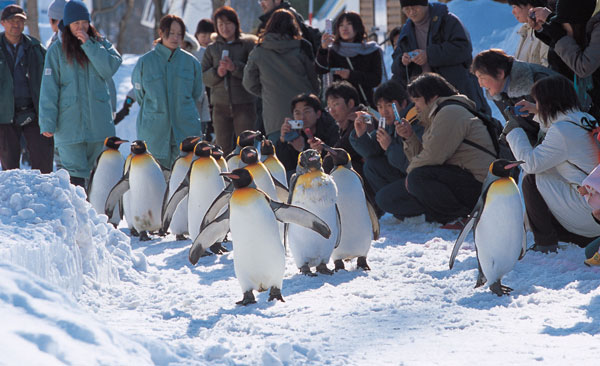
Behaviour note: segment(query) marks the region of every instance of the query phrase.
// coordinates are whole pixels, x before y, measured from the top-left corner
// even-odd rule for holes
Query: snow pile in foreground
[[[129,237],[107,223],[106,215],[98,215],[88,202],[83,188],[69,185],[69,174],[63,170],[51,174],[43,175],[36,170],[14,170],[0,172],[0,257],[4,261],[23,267],[49,282],[62,288],[76,296],[82,291],[82,286],[93,286],[113,284],[120,279],[130,279],[138,274],[133,268],[144,270],[146,265],[144,254],[132,255]]]

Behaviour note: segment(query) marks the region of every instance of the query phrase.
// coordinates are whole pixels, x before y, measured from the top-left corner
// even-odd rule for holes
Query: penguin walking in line
[[[161,211],[163,198],[167,187],[166,180],[160,165],[148,151],[145,142],[141,140],[135,140],[131,146],[132,156],[127,170],[121,179],[112,189],[106,201],[105,212],[110,218],[117,203],[123,196],[129,190],[128,203],[131,216],[126,218],[133,221],[132,225],[140,233],[140,241],[150,240],[148,232],[161,230]]]
[[[259,154],[256,148],[248,146],[243,148],[240,153],[241,162],[246,166],[244,166],[252,175],[254,181],[258,188],[265,192],[271,199],[282,201],[277,197],[285,197],[284,200],[288,197],[288,191],[286,186],[272,176],[270,172],[266,167],[259,159]]]
[[[261,143],[261,160],[265,166],[269,171],[274,180],[279,181],[288,190],[288,185],[286,172],[285,168],[281,162],[277,159],[275,148],[272,142],[268,139],[264,139]],[[283,192],[278,192],[278,199],[282,202],[286,202],[289,194],[283,195]]]
[[[293,224],[287,225],[285,237],[293,256],[295,262],[301,273],[310,276],[316,276],[309,268],[316,267],[317,272],[330,275],[334,273],[327,266],[334,248],[338,247],[341,236],[341,230],[340,217],[337,205],[338,190],[332,177],[323,171],[320,153],[313,149],[304,150],[299,156],[297,169],[290,183],[290,192],[288,203],[301,207],[315,214],[327,223],[333,232],[331,237],[325,239],[302,227]]]
[[[221,170],[221,172],[228,172],[228,168],[227,163],[224,157],[223,158],[224,153],[220,145],[213,145],[213,147],[211,151],[211,156],[215,159],[219,166]]]
[[[189,251],[189,261],[195,265],[206,248],[230,230],[232,235],[234,250],[234,269],[243,293],[243,299],[236,304],[247,305],[256,302],[253,290],[262,291],[270,290],[268,301],[275,299],[284,301],[281,293],[283,276],[285,269],[285,249],[279,235],[278,221],[300,225],[326,238],[330,236],[331,232],[327,224],[315,215],[301,208],[272,200],[254,184],[251,173],[246,169],[236,169],[230,173],[220,173],[232,180],[234,192],[223,190],[223,200],[216,200],[211,207],[212,211],[220,212],[225,201],[227,207],[226,211],[202,229]]]
[[[507,295],[513,290],[501,284],[501,278],[513,269],[516,262],[524,256],[526,249],[526,240],[524,224],[524,217],[519,188],[510,176],[510,170],[525,162],[521,161],[514,162],[502,159],[498,159],[491,163],[488,174],[482,186],[482,192],[475,207],[469,216],[469,220],[459,235],[453,249],[449,263],[450,270],[452,268],[458,251],[468,233],[473,229],[479,273],[475,288],[490,282],[490,290],[498,296]]]
[[[221,175],[220,167],[211,155],[212,145],[205,141],[201,141],[195,146],[194,153],[196,158],[192,163],[186,176],[179,186],[176,191],[163,209],[163,230],[170,225],[172,219],[175,211],[182,200],[187,196],[188,200],[187,208],[188,230],[191,238],[196,238],[200,232],[201,220],[205,216],[206,212],[217,196],[222,192],[225,187],[225,183]],[[217,254],[222,254],[226,249],[221,247],[220,242],[210,249]]]
[[[371,246],[371,241],[379,238],[380,227],[377,215],[371,203],[367,200],[364,190],[364,182],[358,173],[352,169],[350,155],[342,148],[333,148],[323,145],[332,157],[334,168],[330,173],[338,189],[338,197],[337,204],[340,212],[341,230],[341,237],[339,246],[333,250],[332,257],[336,271],[344,269],[344,260],[348,261],[357,257],[357,267],[370,271],[366,258],[368,252]]]
[[[240,153],[243,148],[249,146],[254,146],[255,144],[256,138],[261,137],[260,131],[244,130],[237,138],[236,148],[226,157],[227,165],[230,170],[233,170],[243,166],[244,165],[241,160]]]
[[[139,233],[137,231],[133,226],[133,217],[131,213],[131,208],[129,196],[130,194],[128,190],[123,194],[121,201],[119,199],[119,203],[123,208],[123,215],[127,223],[131,236],[139,237]],[[121,176],[124,176],[129,169],[131,162],[132,157],[134,156],[133,153],[130,153],[125,160],[125,162]]]
[[[200,139],[200,136],[191,136],[184,139],[180,144],[180,154],[174,162],[171,168],[171,172],[166,193],[163,202],[163,207],[166,205],[186,176],[194,158],[194,148]],[[179,204],[175,210],[169,228],[162,228],[165,232],[170,228],[171,233],[176,235],[176,240],[187,240],[185,234],[188,234],[188,200],[186,196]]]
[[[97,158],[90,176],[87,192],[88,200],[98,213],[104,213],[106,200],[111,190],[119,181],[123,174],[123,169],[125,164],[125,160],[119,151],[120,144],[128,141],[115,136],[105,138],[104,145],[104,150]],[[108,218],[108,222],[112,223],[115,229],[121,221],[123,214],[122,202],[115,211],[114,209],[113,215]]]

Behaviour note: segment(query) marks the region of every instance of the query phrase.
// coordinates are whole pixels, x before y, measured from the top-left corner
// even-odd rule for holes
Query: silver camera
[[[379,128],[385,129],[386,122],[386,118],[384,117],[380,117],[379,122]]]
[[[303,120],[288,120],[288,122],[290,125],[292,129],[302,129],[304,125],[303,122]]]
[[[221,59],[225,59],[224,58],[229,56],[229,50],[225,49],[223,49],[222,52]]]

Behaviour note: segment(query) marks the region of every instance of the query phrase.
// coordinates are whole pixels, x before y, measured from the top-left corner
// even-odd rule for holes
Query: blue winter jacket
[[[204,89],[202,78],[201,66],[197,59],[191,54],[178,48],[173,52],[159,42],[153,50],[140,57],[134,69],[132,76],[132,81],[136,94],[136,99],[140,106],[140,111],[137,118],[137,134],[138,138],[146,141],[149,151],[158,159],[168,159],[171,151],[171,140],[179,145],[184,138],[201,133],[200,117],[195,103],[201,96]]]
[[[119,67],[122,61],[121,57],[112,44],[105,39],[96,39],[92,37],[81,46],[89,60],[83,67],[76,61],[69,62],[63,50],[61,41],[54,42],[50,47],[46,55],[41,87],[39,109],[39,119],[40,131],[54,133],[55,145],[59,146],[87,142],[102,142],[106,137],[115,135],[115,128],[113,123],[109,87],[112,77]]]

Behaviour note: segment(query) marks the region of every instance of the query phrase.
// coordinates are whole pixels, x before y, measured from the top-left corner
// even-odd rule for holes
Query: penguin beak
[[[202,146],[202,151],[206,151],[211,149],[211,147],[209,146],[204,146],[203,148]]]
[[[114,143],[117,145],[119,145],[130,141],[126,140],[119,140]]]
[[[307,159],[310,161],[315,161],[319,159],[320,157],[316,155],[312,156]]]
[[[506,165],[504,168],[505,170],[509,170],[520,165],[525,163],[525,161],[517,161]]]
[[[191,140],[192,145],[193,144],[194,144],[200,140],[201,138],[202,137],[197,137]]]
[[[329,146],[328,145],[323,143],[322,146],[326,151],[333,155],[335,155],[335,151]]]
[[[220,177],[221,176],[227,177],[233,180],[240,179],[240,176],[236,174],[229,172],[222,172],[224,173],[220,173]]]

